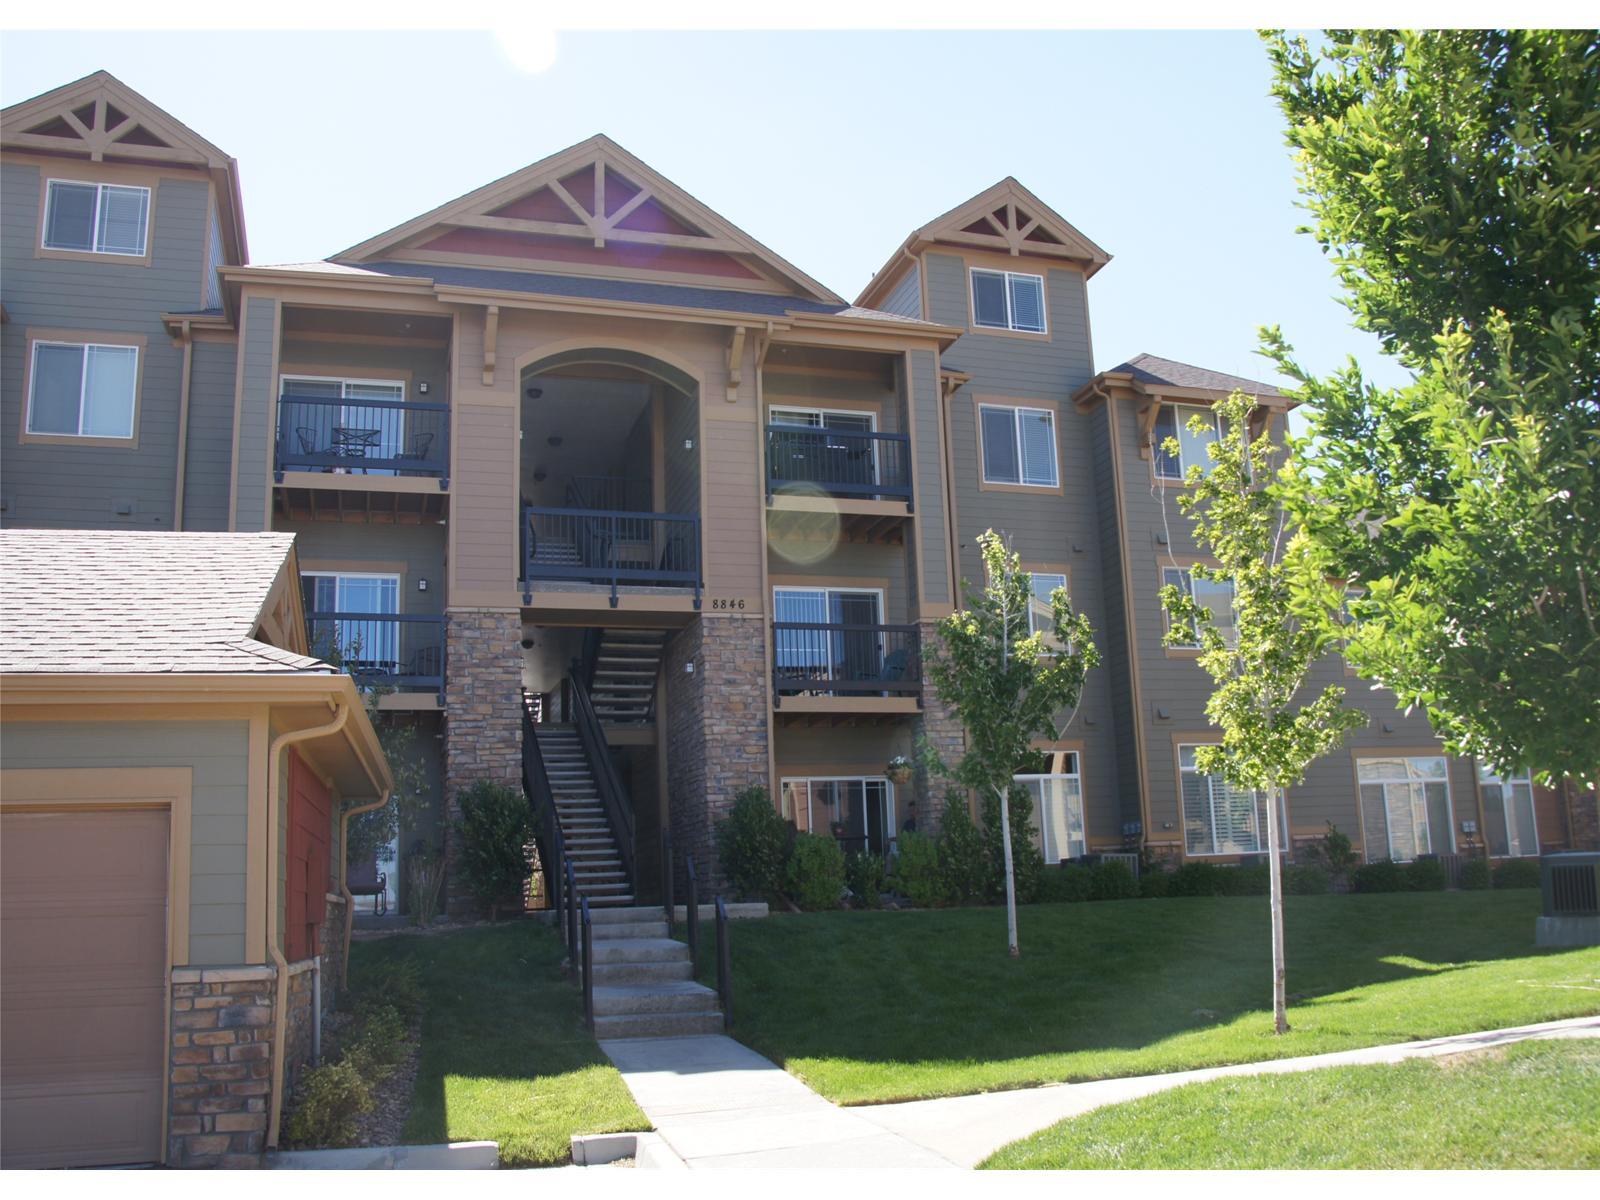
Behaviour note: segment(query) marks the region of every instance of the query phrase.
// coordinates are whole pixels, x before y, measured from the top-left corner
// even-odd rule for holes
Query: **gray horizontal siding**
[[[236,342],[198,341],[193,350],[188,440],[186,448],[184,527],[189,530],[218,532],[228,530],[237,353]]]
[[[160,321],[161,312],[193,309],[201,299],[202,269],[206,249],[208,185],[202,180],[163,179],[153,194],[150,231],[151,262],[148,266],[108,259],[82,261],[35,257],[41,181],[37,165],[8,161],[0,166],[0,257],[8,319],[0,331],[0,444],[4,445],[5,524],[36,527],[171,529],[173,518],[182,351],[172,345]],[[30,327],[144,335],[136,449],[18,442],[25,417],[24,366],[28,356],[26,332]],[[134,511],[117,516],[112,508],[126,500]]]
[[[276,381],[273,375],[274,350],[277,344],[280,306],[273,299],[254,297],[246,301],[242,336],[244,340],[241,356],[243,384],[238,434],[238,478],[235,484],[234,529],[246,532],[259,532],[267,528],[267,491],[271,483],[273,439],[272,421],[276,406]]]
[[[920,268],[920,264],[913,264],[911,268],[877,306],[883,311],[914,319],[922,319]]]
[[[399,605],[401,613],[438,614],[446,610],[445,527],[435,524],[413,525],[373,524],[350,522],[294,522],[275,520],[274,531],[294,533],[297,556],[303,571],[322,563],[335,563],[355,572],[380,570],[378,565],[403,564]],[[418,591],[418,581],[426,578],[428,591]]]

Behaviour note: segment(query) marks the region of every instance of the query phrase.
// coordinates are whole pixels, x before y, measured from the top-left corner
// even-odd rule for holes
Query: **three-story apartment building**
[[[793,824],[881,854],[909,820],[936,827],[943,789],[890,781],[884,764],[926,738],[948,755],[963,735],[923,678],[923,648],[980,571],[974,539],[990,527],[1008,536],[1044,596],[1063,582],[1094,624],[1105,663],[1027,785],[1038,801],[1040,838],[1051,861],[1148,846],[1170,856],[1234,860],[1264,850],[1260,803],[1193,771],[1192,746],[1217,738],[1202,716],[1207,684],[1190,651],[1165,647],[1160,585],[1204,587],[1185,570],[1198,556],[1170,498],[1205,447],[1185,421],[1237,387],[1257,396],[1260,429],[1281,435],[1289,402],[1273,387],[1145,355],[1097,374],[1090,350],[1087,284],[1110,256],[1011,178],[913,232],[851,305],[605,137],[598,135],[317,263],[249,265],[233,161],[103,72],[4,112],[3,522],[13,526],[294,532],[311,635],[379,689],[383,720],[413,723],[435,815],[401,838],[443,838],[455,796],[473,780],[530,781],[552,794],[586,894],[619,900],[658,891],[666,840],[709,867],[713,824],[739,789],[758,784]],[[1494,777],[1445,754],[1425,722],[1358,685],[1373,721],[1286,799],[1293,836],[1312,839],[1332,820],[1373,859],[1471,850],[1506,856],[1594,839],[1592,800]],[[1159,449],[1168,435],[1183,443],[1176,462]]]

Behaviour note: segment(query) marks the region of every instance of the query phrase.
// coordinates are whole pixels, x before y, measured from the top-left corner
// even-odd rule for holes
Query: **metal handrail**
[[[578,917],[579,905],[587,899],[579,895],[572,861],[568,857],[564,864],[565,885],[567,890],[566,916],[567,920],[567,941],[569,960],[578,952]]]
[[[767,451],[767,496],[769,504],[777,490],[792,484],[810,485],[834,496],[874,499],[902,499],[910,507],[913,497],[910,473],[910,438],[905,434],[770,423],[766,427]]]
[[[595,1014],[593,988],[593,926],[588,899],[585,897],[580,899],[582,930],[582,942],[581,959],[583,998],[585,1017],[589,1029],[592,1034],[595,1028]]]
[[[276,482],[282,482],[284,470],[301,468],[388,471],[412,475],[438,476],[441,490],[448,488],[450,417],[447,403],[310,396],[287,391],[279,396],[274,466]],[[362,430],[376,441],[358,453],[336,443],[335,432],[343,410],[372,411],[381,428]],[[366,454],[366,448],[379,448],[377,443],[386,434],[398,452],[388,455]],[[426,440],[426,449],[416,450],[418,440]]]
[[[312,654],[325,658],[337,651],[344,660],[341,664],[348,673],[365,683],[443,690],[444,681],[445,618],[439,614],[381,613],[333,611],[314,611],[305,613]],[[392,635],[384,636],[384,630],[393,630]],[[378,656],[386,648],[393,652]]]
[[[523,509],[522,535],[524,592],[531,595],[531,585],[538,580],[587,582],[611,585],[613,608],[617,603],[617,588],[623,584],[691,587],[698,608],[702,588],[699,515],[694,514],[582,508],[561,508],[526,505]],[[541,536],[554,547],[550,557],[540,558]]]
[[[663,907],[668,936],[675,936],[675,908],[672,835],[669,829],[664,832],[662,840],[662,859],[661,863]]]
[[[686,858],[686,871],[688,895],[687,928],[687,938],[691,956],[692,975],[698,976],[698,943],[699,921],[698,882],[693,856],[689,854]]]
[[[630,892],[633,892],[636,878],[634,855],[634,825],[633,814],[610,754],[603,729],[595,712],[581,661],[574,660],[569,673],[573,702],[573,720],[597,785],[602,807],[619,851]]]
[[[732,1030],[731,994],[731,953],[728,930],[728,917],[726,905],[722,896],[718,895],[715,900],[716,951],[717,961],[717,987],[720,1006],[722,1010],[724,1031]]]
[[[895,694],[916,696],[921,690],[920,629],[914,625],[777,622],[772,622],[773,680],[775,699],[783,693],[810,692],[838,694]]]
[[[564,906],[570,904],[571,894],[566,890],[565,879],[569,866],[546,769],[538,742],[536,727],[525,705],[523,711],[523,744],[522,765],[524,789],[533,809],[536,826],[542,831],[541,864],[558,926],[565,938],[567,927],[564,918]]]

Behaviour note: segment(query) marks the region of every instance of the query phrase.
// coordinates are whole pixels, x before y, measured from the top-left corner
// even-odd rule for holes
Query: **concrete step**
[[[633,906],[622,912],[609,912],[603,920],[610,922],[625,923],[631,922],[665,920],[664,908],[660,906]],[[600,923],[603,918],[596,918],[596,924]]]
[[[659,940],[668,938],[668,930],[664,920],[651,921],[625,922],[622,921],[606,922],[593,921],[595,941],[609,939],[652,939]]]
[[[613,911],[618,908],[623,909],[632,904],[634,897],[630,892],[608,895],[588,895],[591,907],[591,919],[592,923],[608,906],[614,906]]]
[[[596,964],[649,963],[689,961],[689,947],[684,943],[665,938],[604,938],[595,940],[594,953]]]
[[[692,1013],[719,1012],[717,993],[713,990],[691,980],[646,984],[604,985],[597,984],[593,992],[596,1016],[636,1015],[650,1013]]]
[[[692,973],[691,963],[686,959],[680,962],[626,963],[607,964],[597,961],[594,970],[595,986],[644,985],[690,981]],[[597,939],[595,943],[597,950],[601,942]]]
[[[615,1016],[596,1016],[595,1021],[595,1035],[597,1039],[614,1039],[706,1035],[723,1032],[723,1018],[719,1011],[698,1013],[667,1013]]]
[[[610,896],[627,895],[631,898],[631,893],[626,892],[628,886],[625,880],[614,882],[594,882],[588,881],[579,876],[576,881],[580,895],[588,896],[592,902],[600,897]]]

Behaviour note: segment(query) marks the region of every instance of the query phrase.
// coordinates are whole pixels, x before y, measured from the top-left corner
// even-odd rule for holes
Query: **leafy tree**
[[[940,622],[925,667],[941,700],[952,709],[967,731],[967,750],[958,764],[938,764],[945,774],[978,794],[983,803],[998,802],[1005,875],[1009,952],[1019,955],[1016,927],[1016,893],[1009,796],[1013,776],[1036,738],[1059,734],[1056,715],[1077,706],[1087,671],[1099,662],[1087,617],[1073,613],[1066,588],[1058,587],[1050,597],[1050,629],[1030,632],[1031,575],[1020,568],[1020,560],[992,529],[977,538],[987,576],[983,588],[964,581],[967,607]]]
[[[1266,41],[1314,235],[1332,259],[1355,318],[1417,375],[1413,385],[1390,391],[1369,386],[1355,363],[1323,379],[1301,369],[1278,330],[1266,333],[1265,352],[1300,383],[1310,435],[1296,445],[1284,503],[1312,541],[1318,568],[1351,584],[1347,658],[1363,676],[1392,689],[1403,706],[1423,706],[1451,750],[1550,782],[1565,774],[1594,783],[1600,771],[1600,329],[1600,37],[1589,31],[1329,31],[1317,44],[1271,32]]]
[[[1192,466],[1177,507],[1192,519],[1195,543],[1212,554],[1218,566],[1193,565],[1194,577],[1233,585],[1234,632],[1228,637],[1213,622],[1210,610],[1173,584],[1163,587],[1160,598],[1170,615],[1169,644],[1200,642],[1199,664],[1216,683],[1205,709],[1208,719],[1223,731],[1221,744],[1196,748],[1197,770],[1222,777],[1232,786],[1266,795],[1275,1030],[1287,1032],[1282,903],[1280,801],[1284,789],[1300,781],[1311,761],[1339,745],[1346,731],[1365,723],[1365,713],[1344,706],[1344,688],[1332,685],[1304,703],[1300,696],[1310,667],[1332,647],[1337,630],[1319,611],[1339,608],[1343,592],[1320,576],[1308,537],[1288,525],[1274,486],[1267,485],[1276,451],[1268,437],[1248,438],[1253,399],[1237,391],[1219,405],[1224,433],[1208,450],[1213,469]],[[1190,422],[1197,434],[1212,428],[1205,415]],[[1176,439],[1167,439],[1166,452],[1177,454]]]

